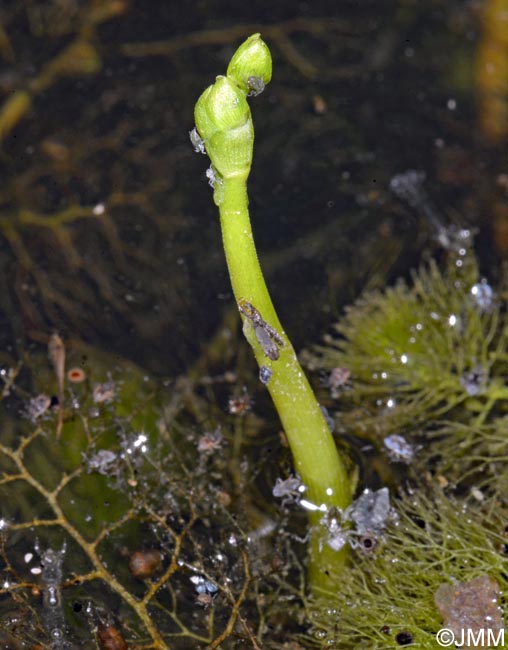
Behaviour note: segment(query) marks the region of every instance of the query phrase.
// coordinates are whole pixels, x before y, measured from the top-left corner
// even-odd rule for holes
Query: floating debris
[[[135,577],[141,579],[146,579],[152,576],[162,563],[162,554],[156,550],[137,550],[132,553],[129,559],[128,565],[130,573]]]
[[[86,374],[83,369],[75,367],[68,370],[67,375],[67,379],[72,383],[82,383],[86,378]]]
[[[117,628],[110,624],[102,623],[98,625],[97,632],[97,638],[100,650],[128,650],[128,645],[120,631]]]
[[[351,376],[351,372],[348,368],[342,367],[336,367],[331,370],[324,383],[326,387],[330,389],[331,396],[335,399],[343,392],[350,389],[352,385],[350,380]]]
[[[437,241],[444,249],[458,253],[462,256],[466,255],[467,249],[471,247],[474,234],[470,229],[457,227],[453,225],[446,226],[439,212],[432,202],[424,187],[426,176],[424,172],[413,170],[409,170],[393,177],[390,182],[389,188],[400,200],[405,202],[414,210],[425,218],[435,230],[435,237]]]
[[[257,96],[263,92],[265,88],[265,84],[264,80],[260,77],[254,76],[250,76],[247,81],[247,85],[249,89],[248,96],[253,96],[253,97]]]
[[[118,457],[116,453],[110,450],[102,449],[86,460],[89,471],[96,471],[103,475],[109,475],[114,465],[116,464]]]
[[[426,176],[425,172],[414,170],[407,170],[407,171],[396,175],[392,178],[389,185],[390,189],[398,198],[427,219],[437,232],[437,238],[443,247],[448,248],[450,243],[444,226],[437,210],[431,201],[424,187]]]
[[[477,487],[473,485],[470,489],[470,492],[473,498],[477,501],[481,503],[485,500],[485,496],[483,492]]]
[[[219,427],[212,432],[206,432],[199,438],[197,448],[200,453],[208,454],[212,453],[220,448],[223,442],[223,436]]]
[[[463,374],[460,380],[461,385],[470,396],[475,396],[481,393],[485,383],[485,373],[482,367],[478,366]]]
[[[206,150],[204,142],[197,131],[196,126],[189,133],[189,137],[192,144],[196,153],[206,154]]]
[[[481,575],[467,582],[456,582],[452,584],[441,584],[436,591],[434,598],[436,606],[443,618],[444,626],[452,631],[456,639],[460,639],[463,631],[470,630],[475,634],[483,630],[489,630],[498,631],[503,629],[502,611],[498,603],[501,592],[498,583],[492,578],[486,575]]]
[[[147,435],[143,433],[139,433],[134,435],[124,441],[122,445],[129,456],[137,451],[141,451],[144,455],[148,450],[148,446],[144,443],[148,443],[148,439]]]
[[[391,511],[389,491],[387,487],[374,491],[367,489],[356,499],[348,509],[349,518],[355,523],[356,531],[359,535],[376,534],[382,533],[385,527]]]
[[[96,404],[103,403],[108,403],[112,401],[115,397],[116,393],[116,385],[114,381],[111,380],[100,384],[96,384],[93,389],[93,400]]]
[[[243,390],[241,395],[234,396],[229,398],[228,403],[228,412],[233,415],[244,416],[248,412],[252,410],[253,401],[248,392],[246,387],[244,385]]]
[[[283,498],[285,502],[298,501],[305,490],[305,486],[301,482],[300,478],[297,476],[290,475],[287,479],[277,478],[272,491],[273,496],[277,498]]]
[[[478,308],[481,313],[489,313],[495,305],[495,294],[492,288],[484,278],[481,282],[474,284],[471,288],[470,292]]]
[[[37,396],[30,399],[27,406],[26,410],[26,414],[29,419],[34,423],[43,415],[47,412],[51,405],[51,398],[45,394],[41,394]]]
[[[406,440],[403,436],[397,434],[393,434],[384,438],[383,443],[390,459],[395,462],[400,462],[408,464],[414,459],[415,451],[414,447],[409,443]]]
[[[49,339],[48,348],[48,355],[55,371],[57,379],[59,398],[60,404],[63,400],[65,368],[65,347],[62,339],[57,333],[53,333]]]

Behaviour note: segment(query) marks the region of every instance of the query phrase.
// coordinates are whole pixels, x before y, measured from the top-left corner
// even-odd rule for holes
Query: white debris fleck
[[[414,447],[409,443],[406,440],[403,436],[397,434],[393,434],[384,438],[383,443],[387,451],[390,460],[397,462],[402,462],[408,464],[413,460],[415,453]]]
[[[356,529],[357,535],[377,535],[383,532],[387,522],[391,509],[389,492],[388,488],[384,487],[376,491],[372,491],[367,489],[354,501],[348,509],[349,518],[354,522]]]
[[[45,413],[50,408],[51,402],[51,398],[47,395],[41,394],[30,399],[27,408],[27,415],[32,422],[34,422]]]
[[[111,466],[116,462],[117,458],[117,454],[110,450],[102,449],[88,459],[87,463],[89,470],[94,470],[102,474],[107,475],[111,469]]]
[[[481,503],[485,500],[485,497],[483,493],[480,489],[475,486],[472,486],[470,490],[471,494],[477,501]]]
[[[493,290],[486,280],[482,280],[482,281],[472,286],[470,292],[480,312],[485,313],[491,311],[494,304],[495,295]]]
[[[199,135],[195,126],[189,133],[189,137],[196,153],[206,154],[206,150],[205,147],[204,142]]]
[[[326,523],[328,535],[327,536],[327,545],[335,551],[340,551],[349,540],[350,535],[350,531],[343,528],[341,521],[340,523],[336,517],[330,517]]]
[[[103,403],[107,403],[113,400],[115,396],[116,391],[116,387],[114,381],[108,381],[103,383],[95,385],[93,389],[93,399],[96,404]]]

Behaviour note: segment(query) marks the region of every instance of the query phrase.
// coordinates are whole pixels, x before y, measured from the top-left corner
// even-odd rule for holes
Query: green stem
[[[296,470],[306,488],[305,500],[322,508],[308,513],[313,528],[311,551],[310,580],[313,590],[327,586],[330,569],[338,570],[345,558],[345,551],[336,552],[331,549],[323,538],[325,532],[319,524],[323,516],[323,508],[333,506],[345,509],[350,502],[349,480],[325,418],[305,375],[298,361],[293,347],[281,325],[272,302],[259,264],[249,217],[246,183],[242,181],[223,179],[223,199],[219,207],[224,249],[233,290],[237,304],[244,300],[254,305],[265,321],[279,333],[284,343],[279,349],[280,357],[275,361],[268,360],[256,337],[249,333],[249,321],[244,318],[246,334],[253,348],[259,366],[270,366],[272,376],[267,386],[280,418],[294,458]]]
[[[326,543],[326,529],[321,523],[325,511],[332,507],[343,509],[349,505],[351,497],[349,479],[322,411],[299,363],[292,345],[281,325],[270,297],[257,256],[248,210],[247,179],[252,156],[253,132],[252,123],[244,91],[236,78],[230,81],[229,74],[239,52],[244,56],[246,46],[255,43],[258,50],[262,42],[258,34],[246,41],[234,56],[228,72],[228,78],[219,77],[215,85],[205,91],[196,107],[196,124],[211,159],[216,177],[215,200],[219,207],[224,248],[234,294],[242,314],[245,335],[252,347],[259,366],[272,371],[267,386],[280,418],[294,458],[295,468],[305,486],[304,501],[308,506],[311,526],[310,562],[309,575],[311,589],[315,592],[331,589],[330,574],[335,574],[343,565],[346,554],[345,550],[335,551]],[[259,335],[260,322],[273,349],[267,352],[266,343]],[[231,124],[227,124],[225,118],[229,107],[234,113]],[[234,73],[238,75],[238,66],[233,66]]]

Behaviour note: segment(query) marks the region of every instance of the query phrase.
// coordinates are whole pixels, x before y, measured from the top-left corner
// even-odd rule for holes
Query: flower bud
[[[196,104],[195,111],[195,119],[196,127],[205,144],[206,150],[217,173],[224,178],[242,176],[247,179],[252,161],[254,136],[252,118],[245,94],[235,83],[226,77],[219,76],[214,84],[205,90]]]
[[[227,76],[231,79],[246,93],[252,93],[256,94],[256,90],[253,86],[259,84],[263,87],[270,82],[272,74],[272,61],[270,51],[258,33],[251,36],[237,49],[230,62],[227,71]]]

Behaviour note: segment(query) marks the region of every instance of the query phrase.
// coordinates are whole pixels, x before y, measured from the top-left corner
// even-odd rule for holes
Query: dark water
[[[0,235],[2,348],[15,357],[32,342],[43,343],[55,328],[68,340],[81,341],[134,360],[152,372],[172,375],[184,372],[219,326],[225,309],[231,306],[229,284],[222,255],[217,216],[204,175],[208,162],[193,152],[188,140],[195,99],[216,74],[223,72],[233,49],[245,36],[259,29],[273,50],[274,76],[271,85],[252,105],[257,137],[250,187],[252,217],[261,257],[283,321],[299,347],[316,340],[364,286],[381,285],[409,268],[425,250],[435,248],[432,227],[387,191],[391,176],[411,168],[426,172],[428,190],[448,220],[481,226],[480,246],[503,257],[507,249],[494,224],[502,222],[507,190],[496,179],[503,171],[503,137],[489,137],[484,126],[485,94],[474,71],[483,41],[492,37],[481,24],[481,3],[437,2],[425,6],[410,2],[336,3],[258,3],[230,11],[228,3],[200,2],[183,12],[179,3],[118,3],[117,14],[102,22],[82,4],[80,14],[73,3],[7,3],[3,12],[5,35],[1,53],[0,89],[4,101],[27,85],[33,89],[31,105],[4,134],[0,162]],[[61,62],[62,54],[77,40],[88,44],[84,59]],[[60,55],[58,71],[45,84],[40,82]]]

